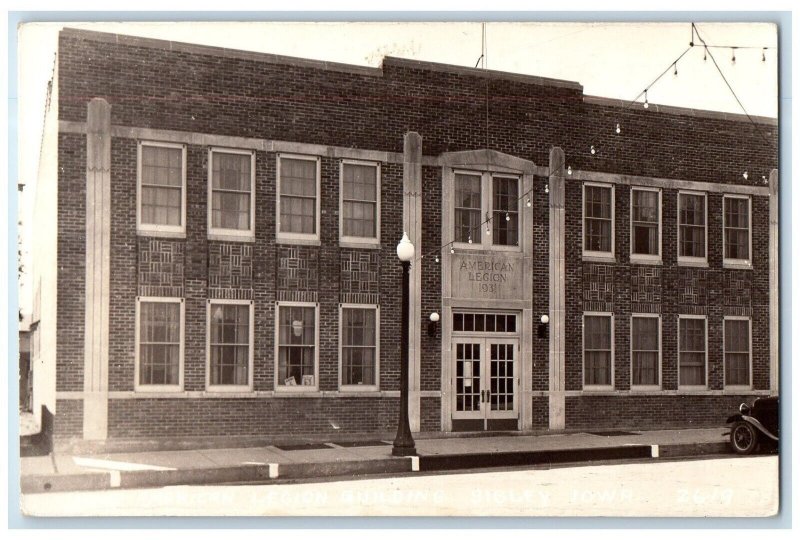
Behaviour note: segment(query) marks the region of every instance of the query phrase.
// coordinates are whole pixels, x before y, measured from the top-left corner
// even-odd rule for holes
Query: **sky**
[[[18,35],[19,177],[16,181],[27,184],[19,208],[23,251],[30,252],[28,228],[37,169],[47,83],[52,74],[58,31],[64,26],[323,60],[378,67],[384,55],[534,75],[580,82],[586,94],[632,101],[666,69],[667,73],[647,91],[650,103],[737,113],[744,112],[710,59],[703,60],[703,48],[694,47],[673,66],[673,62],[688,48],[692,35],[690,23],[486,23],[485,57],[479,62],[483,48],[481,23],[289,23],[285,22],[261,23],[125,23],[29,23],[21,26]],[[724,46],[709,50],[749,115],[777,117],[778,106],[777,53],[777,30],[774,25],[747,23],[697,23],[698,32],[708,45]],[[25,311],[30,302],[30,291],[24,279],[20,291],[20,304]]]

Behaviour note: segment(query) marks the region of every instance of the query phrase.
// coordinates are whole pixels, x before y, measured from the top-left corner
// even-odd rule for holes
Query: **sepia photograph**
[[[774,518],[781,508],[779,254],[779,28],[773,16],[734,22],[696,20],[666,22],[564,20],[379,21],[24,22],[17,27],[19,168],[17,198],[19,277],[19,502],[25,518],[138,516],[705,517]]]

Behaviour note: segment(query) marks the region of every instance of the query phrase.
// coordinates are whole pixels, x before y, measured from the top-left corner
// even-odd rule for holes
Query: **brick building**
[[[400,269],[394,248],[405,230],[417,248],[411,276],[410,411],[412,429],[426,431],[682,427],[719,424],[740,401],[777,391],[777,121],[729,114],[655,106],[629,108],[614,100],[589,96],[574,82],[392,58],[370,68],[68,29],[62,31],[45,137],[56,151],[43,155],[37,205],[40,224],[35,282],[41,349],[35,401],[55,412],[55,435],[59,440],[320,436],[333,438],[395,430],[399,397]]]

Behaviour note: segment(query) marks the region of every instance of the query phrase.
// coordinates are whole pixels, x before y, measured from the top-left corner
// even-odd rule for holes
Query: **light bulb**
[[[509,214],[510,213],[506,212],[505,219],[507,222],[511,219]]]
[[[436,255],[435,260],[436,263],[439,263],[440,262],[439,257],[440,256]]]
[[[766,48],[763,48],[762,51],[762,62],[765,62],[766,60],[765,54]]]
[[[645,90],[644,93],[644,103],[643,105],[645,109],[649,108],[649,106],[647,94],[647,90]]]
[[[617,123],[616,126],[615,130],[617,134],[620,134],[621,132],[621,128],[619,123]]]
[[[487,224],[486,233],[488,235],[492,234],[491,233],[489,226]]]
[[[735,48],[732,48],[732,58],[731,60],[734,65],[736,61],[735,52]]]
[[[590,151],[592,155],[596,154],[596,150],[593,144],[590,148]]]
[[[455,253],[454,248],[451,247],[450,249],[450,253],[453,254]]]
[[[468,238],[468,243],[470,244],[474,243],[472,241],[471,235],[469,235]]]
[[[675,63],[674,66],[674,71],[673,75],[676,76],[678,75],[677,67],[677,63]]]
[[[532,204],[530,198],[527,198],[526,201],[526,206],[530,208]]]
[[[704,56],[703,60],[706,61],[707,61],[707,47],[704,47]]]
[[[572,171],[571,166],[568,166],[567,170],[567,174],[570,175],[572,175]]]
[[[545,187],[545,193],[549,193],[549,184],[546,184]]]
[[[748,179],[748,173],[746,170],[743,174],[744,179]]]

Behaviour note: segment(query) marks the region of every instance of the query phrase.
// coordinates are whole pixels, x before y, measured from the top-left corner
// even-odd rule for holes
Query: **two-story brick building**
[[[586,429],[716,425],[741,401],[777,391],[777,121],[651,105],[649,109],[585,95],[580,83],[392,58],[371,68],[69,29],[62,31],[45,138],[54,151],[44,155],[36,209],[41,219],[35,281],[41,348],[35,399],[55,413],[55,435],[59,440],[313,436],[336,438],[394,430],[399,400],[400,268],[394,248],[405,231],[417,248],[411,276],[410,411],[412,429],[425,431]]]

